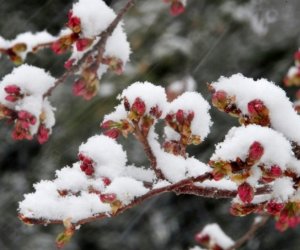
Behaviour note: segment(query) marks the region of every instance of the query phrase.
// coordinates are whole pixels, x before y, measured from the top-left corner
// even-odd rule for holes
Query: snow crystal
[[[159,180],[158,182],[153,185],[153,189],[158,189],[163,188],[167,186],[171,185],[171,183],[165,180]]]
[[[168,108],[167,113],[176,113],[180,109],[187,112],[192,111],[194,112],[194,117],[191,123],[191,130],[193,135],[199,135],[203,141],[208,134],[210,130],[210,126],[212,125],[211,118],[208,112],[210,108],[210,106],[206,100],[199,93],[195,92],[185,92],[170,103]]]
[[[235,127],[230,130],[226,136],[224,141],[218,144],[217,144],[215,153],[212,155],[211,160],[217,161],[220,160],[231,161],[235,161],[237,157],[242,158],[240,159],[245,160],[248,154],[249,148],[253,142],[257,141],[263,146],[264,152],[261,158],[258,163],[264,163],[268,167],[275,165],[279,165],[283,171],[285,170],[293,154],[290,143],[283,135],[276,131],[272,129],[266,127],[262,127],[257,125],[249,125],[247,126]]]
[[[283,177],[275,180],[273,186],[273,191],[272,193],[273,197],[274,197],[281,200],[282,201],[287,201],[289,197],[290,197],[294,194],[295,190],[293,187],[294,183],[292,179],[288,177]]]
[[[127,161],[127,157],[126,152],[121,148],[123,147],[113,139],[109,137],[102,135],[95,135],[97,136],[90,137],[87,142],[79,147],[79,152],[84,154],[84,155],[89,157],[96,162],[95,171],[96,176],[104,176],[109,178],[113,178],[119,175],[124,169],[125,165]]]
[[[151,108],[154,107],[158,106],[161,111],[163,112],[162,116],[163,118],[165,114],[165,110],[167,106],[167,99],[166,95],[165,90],[162,86],[157,86],[149,82],[136,82],[132,84],[122,92],[120,98],[124,98],[126,97],[130,105],[131,106],[134,102],[137,97],[138,97],[144,101],[146,106],[146,112],[149,113]]]
[[[261,99],[270,112],[269,114],[272,128],[284,134],[287,138],[300,144],[300,133],[298,129],[300,125],[300,119],[293,107],[293,105],[287,97],[284,91],[273,83],[265,79],[261,79],[256,81],[250,78],[246,78],[241,74],[236,74],[228,78],[222,77],[216,82],[211,85],[216,91],[223,90],[231,96],[235,96],[237,105],[243,114],[248,114],[247,104],[254,99]]]
[[[116,194],[117,198],[117,199],[121,201],[123,205],[128,205],[133,199],[143,195],[147,193],[150,189],[145,188],[143,184],[143,182],[141,182],[129,177],[116,177],[112,182],[106,189],[104,193],[112,193]]]
[[[234,244],[233,240],[226,235],[223,231],[218,224],[214,223],[213,224],[209,224],[205,226],[201,232],[201,235],[206,235],[210,236],[210,240],[218,245],[224,249],[226,249],[233,245]]]

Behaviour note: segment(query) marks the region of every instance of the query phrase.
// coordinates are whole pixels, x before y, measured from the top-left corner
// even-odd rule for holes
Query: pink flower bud
[[[107,186],[111,184],[111,180],[109,178],[105,177],[103,177],[102,180],[104,184],[104,186]]]
[[[83,80],[80,79],[76,81],[73,86],[72,90],[74,95],[76,96],[80,96],[84,94],[85,86],[85,84]]]
[[[272,176],[276,177],[280,177],[282,175],[282,171],[281,169],[278,165],[274,165],[272,166],[271,167],[270,172],[272,175]]]
[[[20,98],[18,96],[14,95],[8,95],[5,97],[5,101],[6,100],[10,102],[15,102]]]
[[[295,52],[294,57],[295,60],[300,61],[300,49],[299,51]]]
[[[49,137],[49,131],[50,133],[49,129],[47,129],[44,125],[40,125],[38,132],[37,138],[39,143],[42,144],[48,141]]]
[[[197,243],[203,245],[201,244],[205,245],[208,244],[210,240],[210,236],[206,234],[199,233],[195,235],[195,240]]]
[[[138,97],[137,97],[134,102],[131,108],[131,110],[135,112],[139,115],[141,116],[144,115],[145,111],[146,111],[146,107],[144,101],[142,100]]]
[[[264,148],[263,147],[259,142],[255,141],[250,147],[249,149],[249,153],[248,156],[251,161],[258,161],[262,156],[264,152]]]
[[[179,109],[176,113],[176,119],[179,124],[183,124],[185,119],[184,112],[182,109]]]
[[[78,158],[81,162],[82,161],[85,159],[85,156],[81,153],[78,154]]]
[[[130,109],[130,105],[128,100],[125,96],[124,101],[124,107],[126,111],[129,111]]]
[[[108,120],[106,121],[101,124],[101,128],[106,129],[108,129],[112,127],[114,123],[114,121],[110,120]]]
[[[92,40],[84,38],[81,38],[77,40],[76,43],[76,47],[78,51],[82,51],[86,49],[88,47],[89,47],[92,41]]]
[[[258,114],[264,110],[265,109],[265,105],[264,104],[261,100],[257,99],[255,99],[248,103],[248,112],[251,114]]]
[[[62,45],[60,41],[58,41],[60,40],[56,41],[51,44],[51,48],[54,53],[59,55],[64,53],[66,50]]]
[[[69,19],[67,25],[73,32],[78,33],[79,33],[81,29],[80,26],[81,23],[80,18],[76,17],[77,16],[73,16],[69,14],[68,13]]]
[[[162,112],[157,105],[156,106],[151,108],[150,110],[150,114],[156,118],[159,119],[162,114]]]
[[[116,194],[112,193],[109,193],[105,194],[101,194],[100,196],[100,200],[104,203],[111,203],[115,201],[116,199]]]
[[[193,111],[189,111],[187,118],[187,119],[190,123],[193,119],[194,117],[194,112]]]
[[[185,11],[185,8],[183,4],[179,1],[176,1],[171,4],[170,13],[171,15],[175,16],[179,15]]]
[[[253,200],[254,196],[254,191],[252,187],[249,183],[245,182],[241,184],[238,188],[238,195],[241,200],[245,203],[249,203]]]
[[[70,70],[73,65],[73,64],[75,61],[75,59],[70,59],[66,61],[64,65],[65,69]]]
[[[115,139],[120,135],[120,131],[116,128],[111,129],[104,132],[104,136],[105,135],[111,138]]]
[[[7,92],[6,93],[10,94],[19,95],[21,90],[19,86],[15,85],[9,85],[7,86],[3,89]]]
[[[220,108],[225,108],[227,101],[227,93],[224,91],[220,90],[215,92],[212,94],[212,103],[215,107]]]
[[[94,171],[94,167],[91,165],[87,165],[87,166],[84,172],[85,172],[85,174],[89,176],[93,175]]]
[[[274,201],[271,200],[267,205],[266,210],[267,208],[268,213],[273,214],[271,215],[275,215],[281,212],[284,207],[284,204],[280,203],[278,203]]]

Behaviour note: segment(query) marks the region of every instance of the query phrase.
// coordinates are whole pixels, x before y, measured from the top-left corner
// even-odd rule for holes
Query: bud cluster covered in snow
[[[46,142],[50,134],[55,123],[54,110],[45,95],[50,88],[54,86],[55,79],[43,70],[33,66],[23,65],[14,69],[13,72],[7,75],[2,79],[0,87],[0,119],[5,118],[14,123],[14,129],[12,135],[15,140],[26,139],[31,139],[36,135],[39,142],[42,143]]]

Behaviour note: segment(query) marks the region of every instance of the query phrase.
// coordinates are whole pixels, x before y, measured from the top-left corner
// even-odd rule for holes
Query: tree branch
[[[134,4],[134,0],[128,0],[128,1],[125,6],[121,9],[115,18],[107,28],[107,29],[100,34],[100,38],[98,42],[94,45],[93,49],[85,53],[83,57],[67,71],[60,76],[55,82],[53,87],[48,90],[44,95],[44,97],[49,96],[50,96],[52,92],[60,83],[64,82],[67,78],[75,73],[80,69],[81,65],[87,61],[87,60],[95,51],[97,48],[98,54],[96,60],[93,64],[93,67],[99,66],[101,62],[105,49],[106,42],[122,19],[125,14]]]
[[[259,216],[255,218],[253,223],[247,232],[239,239],[230,247],[225,250],[232,250],[237,249],[243,245],[252,238],[253,238],[255,234],[260,228],[264,226],[270,217],[270,215],[264,214],[266,215]]]
[[[83,219],[74,224],[75,226],[84,224],[100,219],[112,217],[116,216],[133,207],[140,204],[145,201],[157,195],[168,192],[173,192],[177,194],[193,194],[188,190],[197,186],[192,185],[195,182],[201,182],[212,179],[212,174],[209,172],[195,178],[194,177],[185,179],[173,184],[163,187],[150,190],[148,193],[135,199],[129,204],[125,206],[119,208],[114,214],[102,213],[96,214],[88,218]],[[236,197],[237,192],[232,190],[223,190],[215,188],[201,188],[202,192],[199,192],[200,188],[198,187],[198,192],[196,195],[209,198],[232,198]],[[51,220],[31,218],[24,217],[22,214],[19,214],[19,218],[25,223],[30,224],[61,224],[64,222],[61,220]],[[269,189],[265,188],[265,189],[262,188],[257,190],[257,194],[267,193]],[[186,193],[182,191],[186,189]]]
[[[152,168],[156,175],[158,179],[166,180],[165,179],[165,177],[161,170],[157,167],[157,161],[156,157],[153,152],[147,138],[142,132],[137,121],[133,121],[134,129],[134,133],[137,139],[143,146],[144,152],[145,152],[148,159],[149,159],[151,168]]]

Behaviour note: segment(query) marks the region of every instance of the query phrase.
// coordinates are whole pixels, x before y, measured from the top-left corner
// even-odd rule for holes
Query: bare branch
[[[237,249],[243,245],[252,238],[253,238],[255,234],[260,228],[264,226],[270,217],[270,215],[264,214],[266,215],[256,217],[254,220],[254,221],[248,231],[239,239],[234,243],[234,245],[227,249],[225,250],[232,250]]]

